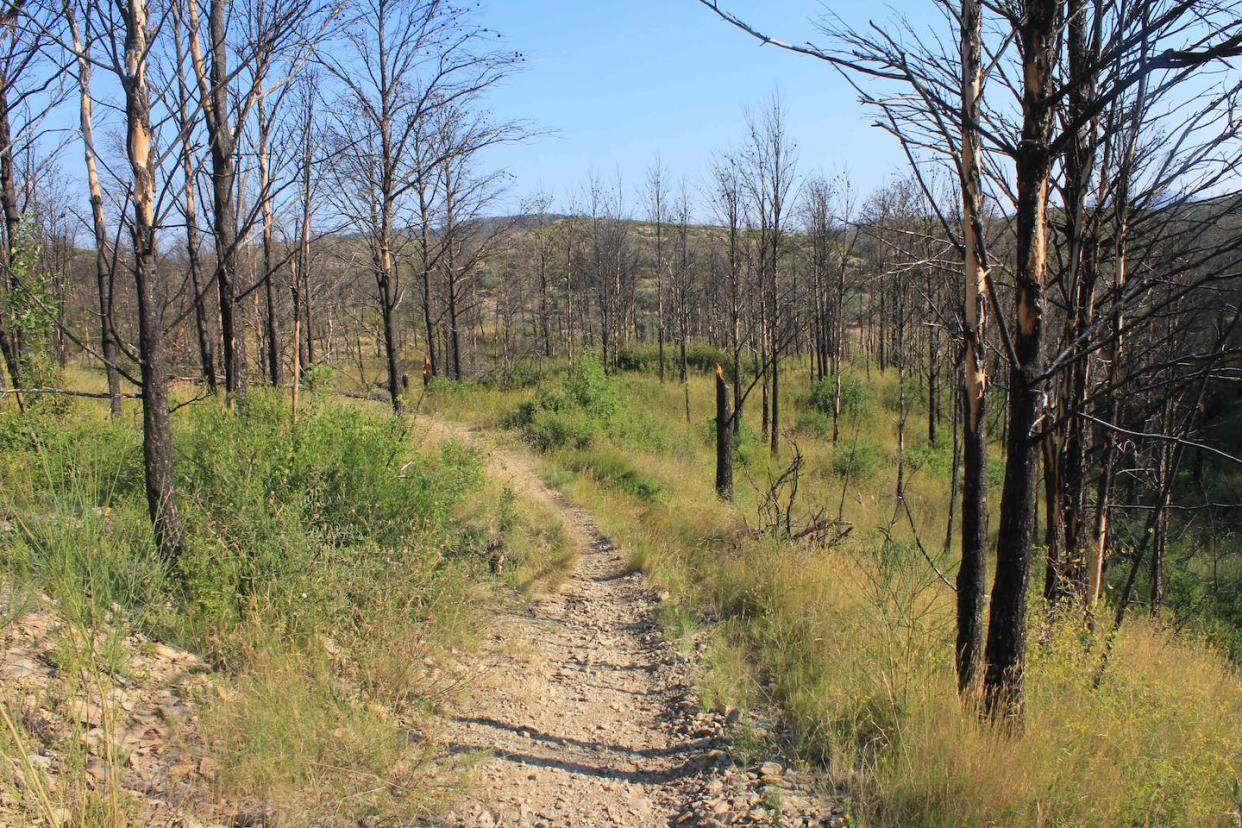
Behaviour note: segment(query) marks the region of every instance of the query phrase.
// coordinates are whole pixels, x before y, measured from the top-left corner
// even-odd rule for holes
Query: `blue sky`
[[[657,153],[675,180],[684,174],[693,185],[707,169],[714,152],[736,146],[743,135],[745,107],[756,107],[777,91],[787,110],[789,135],[797,145],[798,170],[834,173],[847,169],[860,191],[868,192],[903,170],[904,160],[895,140],[870,125],[870,114],[857,103],[855,91],[827,64],[760,44],[715,17],[695,0],[484,0],[480,21],[502,33],[510,46],[526,55],[524,68],[491,98],[499,117],[527,120],[554,133],[521,145],[495,149],[486,160],[513,172],[512,200],[542,189],[560,206],[581,189],[591,170],[609,180],[619,171],[632,201]],[[932,4],[908,0],[896,6],[812,0],[721,0],[721,4],[771,36],[798,42],[818,36],[813,23],[826,8],[854,24],[891,21],[896,7]]]
[[[611,185],[619,172],[631,215],[643,215],[642,190],[650,164],[659,155],[674,189],[685,176],[697,219],[708,219],[698,188],[716,153],[737,148],[743,138],[745,109],[757,109],[777,93],[786,109],[788,137],[795,143],[798,172],[849,173],[857,192],[865,194],[906,170],[904,157],[894,139],[870,125],[872,113],[858,105],[855,91],[826,63],[761,44],[716,17],[696,0],[479,0],[478,22],[500,33],[506,46],[525,54],[522,69],[492,92],[488,100],[499,120],[523,120],[546,133],[523,143],[490,149],[481,161],[489,169],[508,169],[513,180],[506,194],[489,212],[501,214],[518,210],[526,198],[540,191],[552,197],[554,210],[567,210],[593,172]],[[895,0],[892,5],[822,0],[719,0],[723,6],[772,36],[799,43],[819,36],[814,23],[827,9],[854,25],[888,22],[900,12],[916,20],[933,13],[930,0]],[[62,168],[75,188],[85,189],[78,144],[72,140],[61,153]],[[71,94],[51,123],[73,136],[77,130],[77,98]],[[118,112],[98,105],[96,131],[103,140],[116,135]],[[94,93],[116,100],[115,83],[107,73],[96,72]]]

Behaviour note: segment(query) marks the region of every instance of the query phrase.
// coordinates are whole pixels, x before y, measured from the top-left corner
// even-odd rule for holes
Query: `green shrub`
[[[617,350],[616,359],[618,369],[624,371],[657,371],[659,362],[658,346],[653,344],[628,343],[623,345]],[[669,353],[666,347],[666,363],[668,360]]]
[[[515,409],[503,417],[501,424],[503,428],[524,429],[532,423],[539,410],[535,400],[525,400],[520,402]]]
[[[335,384],[335,370],[329,365],[321,363],[315,363],[306,367],[302,375],[302,383],[310,392],[321,392],[331,390]]]
[[[865,380],[848,371],[841,374],[841,414],[853,417],[861,416],[872,400],[872,390]],[[835,393],[835,380],[831,377],[826,377],[812,385],[809,403],[813,409],[830,417],[833,412]]]
[[[571,369],[565,381],[565,392],[570,401],[582,409],[593,419],[604,421],[610,419],[620,407],[620,398],[613,384],[606,374],[601,364],[592,354],[584,354]]]
[[[478,460],[452,443],[437,453],[412,448],[405,421],[326,398],[311,400],[294,427],[285,398],[255,388],[234,413],[210,402],[186,409],[173,423],[178,492],[186,535],[185,548],[171,582],[153,547],[144,494],[140,425],[136,420],[100,421],[89,415],[67,418],[68,426],[28,421],[28,428],[38,428],[39,452],[18,440],[1,454],[2,510],[20,517],[24,531],[0,535],[0,564],[90,614],[115,603],[158,632],[213,650],[231,628],[257,608],[293,632],[330,622],[367,599],[364,591],[342,589],[348,572],[363,572],[397,556],[439,555],[456,541],[450,529],[452,508],[480,482]]]
[[[856,443],[838,445],[833,453],[832,470],[837,476],[851,480],[864,480],[870,478],[886,456],[886,452],[879,446],[873,443],[861,440]]]
[[[563,391],[563,384],[559,387],[554,387],[546,383],[537,388],[534,403],[539,410],[550,411],[565,411],[573,404]]]
[[[722,350],[701,342],[691,342],[687,348],[686,360],[688,367],[706,373],[714,372],[717,365],[726,366],[731,364],[731,356]]]
[[[525,429],[526,440],[539,451],[546,452],[567,446],[578,449],[586,449],[601,430],[601,425],[580,409],[560,410],[536,410]]]
[[[642,501],[649,502],[659,499],[664,491],[663,484],[658,480],[634,467],[624,455],[610,448],[597,448],[590,451],[579,452],[569,458],[567,463],[574,471],[588,473],[601,484],[624,491]]]
[[[208,515],[228,524],[230,516],[252,510],[268,512],[296,508],[305,524],[337,543],[363,539],[395,546],[432,531],[442,531],[450,504],[478,480],[478,465],[458,449],[447,449],[439,458],[409,450],[409,422],[381,414],[371,414],[343,404],[327,403],[313,406],[295,429],[279,396],[255,392],[233,415],[218,406],[198,406],[178,435],[178,449],[188,461],[179,465],[188,491],[195,490]]]
[[[594,355],[583,356],[569,371],[559,389],[545,383],[537,389],[534,400],[522,402],[503,422],[506,426],[521,429],[528,443],[544,453],[566,446],[583,450],[607,427],[621,407],[621,397]]]
[[[535,387],[542,381],[545,375],[545,370],[540,362],[532,360],[522,360],[513,364],[511,368],[503,374],[495,384],[502,390],[516,390]]]
[[[929,443],[924,442],[906,450],[906,460],[912,469],[924,469],[934,475],[947,478],[952,472],[952,449],[945,445],[933,446]]]
[[[759,436],[749,424],[743,418],[738,432],[733,435],[733,460],[736,465],[748,465],[754,462],[757,457],[757,452],[761,449]],[[713,415],[705,420],[703,432],[708,445],[715,447],[716,433],[716,419]]]
[[[659,352],[657,344],[647,343],[629,343],[617,349],[616,360],[618,369],[624,371],[647,372],[657,372],[659,365]],[[732,362],[732,354],[703,342],[690,342],[687,347],[686,360],[688,367],[693,370],[706,373],[714,372],[716,365],[729,366]],[[665,342],[665,371],[677,371],[680,364],[680,352],[678,342]]]

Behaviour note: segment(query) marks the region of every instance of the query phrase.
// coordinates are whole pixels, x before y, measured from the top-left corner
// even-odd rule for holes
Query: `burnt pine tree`
[[[177,81],[177,124],[180,135],[183,187],[182,210],[186,236],[185,242],[199,354],[200,368],[207,387],[214,395],[217,390],[215,332],[208,313],[207,297],[215,285],[214,274],[204,284],[201,260],[196,201],[197,162],[193,145],[193,125],[190,113],[190,89],[186,77],[186,52],[180,4],[174,4],[172,9]]]
[[[228,12],[228,0],[210,0],[208,15],[208,57],[204,58],[200,44],[197,2],[187,2],[190,54],[200,93],[202,113],[210,140],[212,229],[216,248],[215,281],[222,338],[222,356],[226,392],[234,397],[244,394],[246,378],[246,358],[243,311],[237,284],[238,227],[235,203],[236,175],[236,140],[241,118],[234,118],[230,90],[233,75],[229,71]]]
[[[147,84],[148,22],[145,0],[129,0],[121,8],[125,37],[124,63],[118,72],[124,92],[127,129],[126,148],[132,175],[133,226],[133,266],[138,309],[139,345],[142,385],[144,473],[147,503],[159,551],[166,561],[175,561],[183,547],[183,533],[175,486],[172,437],[168,405],[164,334],[153,283],[156,278],[155,193],[149,92]]]
[[[729,410],[730,406],[729,391],[722,367],[717,364],[715,376],[716,410],[715,423],[716,449],[716,468],[715,485],[718,496],[725,500],[733,500],[732,446],[733,440],[732,421]]]
[[[1043,379],[1044,279],[1047,267],[1047,197],[1052,160],[1050,137],[1054,113],[1053,81],[1063,9],[1060,0],[1031,0],[1014,34],[1019,39],[1022,64],[1022,137],[1015,158],[1016,201],[1014,220],[1015,243],[1013,352],[1009,372],[1009,418],[1005,475],[1002,487],[995,582],[992,590],[986,648],[985,705],[990,714],[1021,722],[1022,688],[1026,649],[1026,609],[1033,541],[1038,454],[1035,432],[1042,405]]]
[[[982,190],[979,170],[978,111],[982,82],[981,51],[981,0],[961,0],[961,119],[960,158],[965,301],[964,308],[964,387],[962,419],[963,451],[963,476],[961,560],[956,580],[957,619],[956,664],[959,692],[969,694],[977,678],[982,654],[982,621],[985,578],[985,549],[987,541],[986,470],[987,450],[986,417],[988,386],[984,351],[988,316],[986,261],[981,213]]]
[[[98,172],[94,138],[91,84],[92,61],[88,53],[92,15],[84,15],[83,22],[88,28],[84,34],[79,28],[74,8],[69,0],[64,0],[63,9],[71,40],[74,57],[77,63],[79,94],[79,127],[81,135],[91,210],[91,224],[95,245],[95,271],[100,319],[100,355],[104,364],[108,393],[110,417],[120,414],[120,375],[117,368],[119,352],[117,337],[112,325],[112,284],[114,275],[109,256],[110,246],[103,205],[103,193]]]

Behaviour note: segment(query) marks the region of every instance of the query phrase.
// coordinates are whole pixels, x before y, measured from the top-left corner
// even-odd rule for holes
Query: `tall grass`
[[[1026,732],[1017,738],[1000,734],[958,703],[952,666],[953,595],[928,564],[904,518],[894,523],[896,448],[895,377],[858,365],[846,383],[856,391],[835,447],[817,421],[816,394],[795,391],[782,400],[783,413],[806,459],[801,515],[823,507],[854,527],[846,542],[828,548],[784,544],[755,530],[755,506],[771,472],[783,464],[754,451],[738,475],[738,503],[724,505],[713,495],[712,448],[701,420],[712,412],[711,384],[701,377],[691,377],[693,423],[686,423],[679,384],[630,373],[614,379],[622,404],[621,419],[597,430],[584,447],[552,448],[544,455],[548,467],[643,569],[672,593],[660,610],[670,634],[708,637],[699,683],[705,701],[722,707],[775,703],[793,729],[793,752],[824,771],[825,784],[851,800],[858,820],[871,826],[1114,825],[1235,825],[1242,758],[1242,686],[1235,668],[1209,644],[1136,616],[1127,622],[1101,687],[1090,685],[1101,644],[1073,619],[1050,617],[1038,596],[1032,596]],[[952,464],[947,432],[936,447],[926,442],[922,400],[911,394],[912,411],[907,433],[907,493],[922,547],[951,578],[957,551],[956,537],[942,557]],[[612,463],[619,456],[633,473],[657,483],[662,496],[654,499],[589,472],[595,462]],[[493,412],[534,399],[534,393],[473,389],[468,396],[496,424]],[[783,388],[809,387],[801,366],[790,365]],[[472,405],[432,399],[430,404],[469,418]],[[753,427],[757,400],[746,406]]]

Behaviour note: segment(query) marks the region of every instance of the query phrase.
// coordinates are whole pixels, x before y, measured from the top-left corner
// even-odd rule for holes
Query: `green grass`
[[[106,705],[109,689],[126,670],[126,635],[136,632],[201,653],[211,669],[216,690],[195,699],[203,724],[200,747],[222,770],[214,794],[274,812],[283,824],[407,822],[435,810],[456,782],[452,767],[429,776],[429,755],[415,735],[455,685],[445,672],[448,651],[472,645],[511,585],[530,593],[553,586],[573,561],[557,520],[486,477],[477,454],[452,440],[432,440],[378,406],[309,393],[294,423],[288,397],[254,388],[233,413],[209,400],[179,410],[174,417],[177,481],[187,540],[184,555],[170,568],[156,555],[146,511],[141,464],[141,424],[132,405],[114,422],[93,402],[40,401],[25,414],[0,409],[0,511],[10,529],[0,534],[0,582],[16,596],[47,594],[66,628],[51,656],[62,673],[82,680],[57,684],[47,704],[65,705],[92,698]],[[31,818],[48,820],[49,807],[81,824],[126,825],[135,813],[119,792],[85,785],[85,757],[57,775],[54,798],[22,797]],[[19,777],[30,740],[19,715],[0,747]],[[490,560],[501,549],[512,563],[501,579],[494,577]],[[80,756],[73,739],[46,748]],[[21,600],[5,605],[8,619],[22,615]],[[13,779],[21,791],[38,791],[30,779]]]

